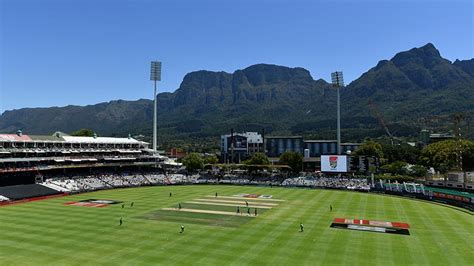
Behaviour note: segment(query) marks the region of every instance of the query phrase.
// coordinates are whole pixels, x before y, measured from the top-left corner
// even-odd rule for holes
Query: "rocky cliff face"
[[[193,137],[215,136],[228,131],[231,127],[244,130],[259,130],[264,127],[270,132],[285,134],[310,134],[324,136],[333,132],[335,127],[335,91],[322,79],[315,80],[306,69],[264,64],[257,64],[232,73],[204,71],[191,72],[185,76],[179,88],[174,93],[162,93],[158,95],[159,117],[159,130],[163,141]],[[355,140],[368,136],[384,134],[366,103],[370,100],[376,104],[389,124],[396,125],[395,133],[401,135],[414,135],[420,129],[419,118],[435,115],[445,115],[457,112],[470,113],[474,108],[474,59],[451,62],[441,57],[439,52],[431,43],[422,47],[399,53],[389,60],[382,60],[378,64],[342,90],[342,112],[344,133],[347,140]],[[27,108],[5,112],[0,117],[0,132],[13,132],[19,129],[31,134],[49,134],[57,130],[69,132],[84,128],[91,128],[103,135],[145,134],[151,134],[152,100],[126,101],[119,100],[87,106],[74,106],[43,108]]]

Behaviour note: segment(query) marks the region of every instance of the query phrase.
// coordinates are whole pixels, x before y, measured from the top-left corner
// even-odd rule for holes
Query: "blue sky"
[[[149,61],[156,59],[163,61],[163,75],[159,87],[159,91],[175,91],[186,73],[202,69],[231,72],[258,63],[268,63],[309,69],[314,79],[322,78],[329,80],[331,70],[343,70],[347,81],[352,81],[383,59],[390,59],[395,53],[432,42],[441,52],[442,56],[450,60],[474,58],[473,1],[387,0],[350,1],[256,0],[174,0],[167,1],[136,0],[0,0],[0,112],[17,108],[92,104],[118,99],[134,100],[141,98],[152,99],[152,85],[149,80]]]

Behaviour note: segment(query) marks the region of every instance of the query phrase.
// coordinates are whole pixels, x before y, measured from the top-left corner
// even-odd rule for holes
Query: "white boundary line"
[[[189,201],[188,201],[184,203],[188,203],[194,204],[211,205],[223,206],[242,207],[246,207],[246,205],[244,204],[231,204],[225,203],[207,202]],[[247,207],[253,208],[270,209],[274,208],[269,206],[256,205],[249,203],[249,206]]]
[[[241,213],[237,214],[236,212],[215,211],[210,210],[206,210],[188,209],[184,208],[180,209],[174,208],[162,208],[161,210],[173,211],[182,212],[202,213],[213,214],[218,214],[234,216],[250,217],[254,218],[257,216],[253,216]]]
[[[211,198],[218,198],[231,199],[248,200],[267,201],[274,201],[281,202],[285,201],[285,200],[269,198],[252,198],[248,197],[230,196],[217,196],[219,197],[211,196],[206,196],[204,197]]]
[[[196,199],[194,201],[214,202],[219,203],[230,203],[245,204],[245,200],[235,201],[228,200],[210,199]],[[265,206],[277,206],[279,205],[274,203],[270,203],[258,202],[259,203],[253,202],[248,202],[253,204],[257,204]]]

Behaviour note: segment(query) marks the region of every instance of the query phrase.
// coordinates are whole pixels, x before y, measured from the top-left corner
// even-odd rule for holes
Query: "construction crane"
[[[379,111],[375,103],[370,99],[368,101],[368,105],[373,114],[376,118],[378,121],[380,125],[385,131],[388,136],[389,136],[392,146],[393,144],[393,140],[395,139],[399,140],[398,138],[394,137],[388,128],[384,120],[382,115]]]
[[[463,113],[456,113],[452,115],[452,119],[454,127],[454,129],[456,144],[457,163],[460,171],[463,171],[463,150],[462,143],[461,126],[460,126],[462,121],[465,118]]]

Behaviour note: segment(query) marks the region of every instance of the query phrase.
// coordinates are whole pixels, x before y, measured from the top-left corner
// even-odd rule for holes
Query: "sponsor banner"
[[[353,225],[347,225],[348,230],[349,229],[365,231],[381,232],[385,233],[386,232],[386,228],[380,227],[367,226]]]
[[[64,204],[69,205],[76,206],[93,207],[105,207],[109,205],[107,204],[100,204],[84,202],[68,202]]]
[[[84,200],[80,202],[86,202],[98,204],[117,204],[122,202],[111,200],[101,200],[91,199],[89,200]]]
[[[375,221],[360,219],[355,219],[335,218],[332,223],[330,227],[334,228],[345,229],[374,232],[398,234],[409,235],[409,230],[410,226],[406,223],[397,222]]]
[[[440,198],[451,199],[451,200],[455,200],[463,202],[467,202],[467,203],[471,202],[471,200],[470,198],[461,196],[444,193],[438,192],[433,192],[433,196]]]
[[[352,225],[365,225],[378,227],[393,228],[409,229],[410,227],[408,223],[398,222],[377,221],[372,220],[356,219],[336,218],[333,221],[333,223],[343,224]]]
[[[119,201],[111,200],[93,199],[86,199],[88,200],[84,200],[76,202],[66,202],[65,205],[79,206],[92,207],[105,207],[114,204],[118,204],[123,202]]]
[[[321,171],[324,172],[347,172],[347,156],[345,155],[321,155]]]

